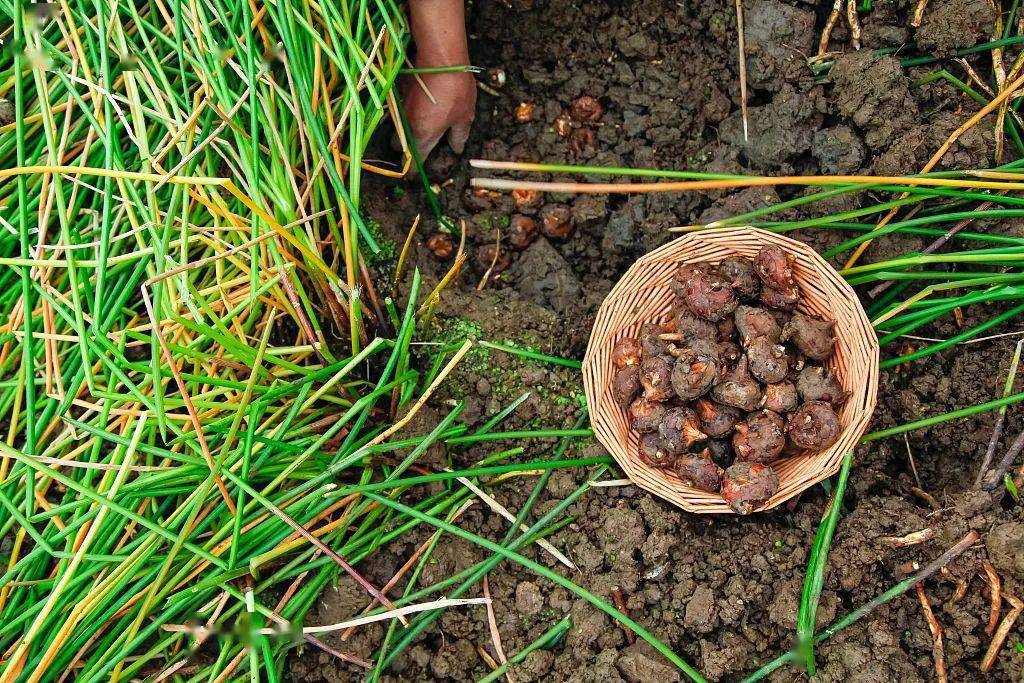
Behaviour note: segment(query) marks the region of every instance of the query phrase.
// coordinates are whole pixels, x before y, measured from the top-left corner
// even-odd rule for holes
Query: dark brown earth
[[[830,3],[745,0],[750,139],[743,142],[732,2],[589,2],[509,0],[478,2],[468,7],[474,63],[506,68],[508,81],[498,97],[482,92],[468,157],[757,173],[899,173],[917,170],[976,106],[941,82],[915,88],[913,80],[938,67],[904,70],[894,57],[871,57],[869,50],[912,40],[912,4],[877,0],[862,20],[864,50],[853,54],[842,21],[833,33],[832,48],[849,52],[838,59],[829,84],[816,84],[804,58],[814,53]],[[631,486],[593,490],[570,509],[576,521],[550,539],[580,566],[571,578],[607,600],[618,587],[633,617],[713,680],[735,680],[791,647],[807,555],[827,497],[820,486],[803,493],[795,506],[748,518],[690,516]],[[981,680],[980,663],[988,644],[986,600],[976,573],[984,557],[993,561],[1009,594],[1024,595],[1024,515],[1020,509],[970,490],[995,419],[989,413],[859,448],[828,568],[818,619],[826,624],[898,582],[912,562],[927,562],[975,528],[986,543],[925,584],[944,634],[949,681]],[[511,266],[476,293],[483,267],[466,267],[439,307],[440,334],[477,334],[579,359],[596,309],[615,280],[640,254],[671,239],[667,227],[713,220],[795,196],[796,190],[749,189],[728,194],[550,197],[545,201],[570,205],[577,228],[568,241],[539,240],[511,257]],[[516,680],[672,681],[680,675],[645,644],[630,645],[613,621],[563,589],[506,562],[490,574],[490,589],[505,653],[517,652],[568,613],[574,628],[554,649],[537,651],[512,671]],[[525,391],[533,392],[507,424],[509,428],[571,427],[583,393],[577,371],[523,363],[502,353],[473,352],[420,423],[424,431],[454,397],[467,403],[461,420],[475,425]],[[957,347],[899,372],[884,372],[873,430],[993,399],[1001,390],[1014,338]],[[911,591],[819,647],[819,681],[932,681],[932,641],[918,601]],[[494,653],[483,607],[450,609],[385,675],[388,680],[476,680],[490,671],[476,648]],[[466,220],[473,257],[506,225],[512,202],[506,196],[486,211],[471,211],[465,200],[467,161],[440,151],[429,161],[434,182],[445,183],[439,199],[447,217]],[[931,0],[916,38],[936,55],[989,38],[994,17],[985,0]],[[415,180],[401,186],[372,185],[367,202],[385,237],[400,244],[416,212],[429,213]],[[605,110],[591,146],[559,137],[553,121],[580,94],[598,98]],[[481,549],[445,536],[419,582],[427,586],[484,557]],[[990,121],[971,130],[944,158],[940,168],[990,166],[994,147]],[[319,652],[307,650],[289,660],[290,680],[353,680],[361,675]],[[360,569],[379,586],[387,581],[428,533],[425,528],[378,553]],[[363,608],[367,596],[343,577],[308,622],[339,621]],[[988,681],[1024,680],[1024,638],[1020,623],[1009,636]],[[534,520],[585,481],[586,470],[556,472],[532,515]],[[451,264],[431,257],[424,244],[437,222],[427,218],[416,241],[414,258],[430,288]],[[459,520],[468,529],[499,541],[507,523],[478,504]],[[523,476],[494,487],[491,494],[513,511],[520,508],[535,479]],[[876,242],[865,258],[878,259],[924,247],[920,238],[889,238]],[[935,539],[910,549],[891,549],[878,540],[927,527],[937,530]],[[338,647],[370,657],[385,629],[374,624]],[[503,445],[446,454],[455,465],[469,464]],[[537,121],[517,124],[512,112],[521,101],[539,105]],[[840,233],[808,232],[797,235],[820,249],[837,243]],[[912,492],[911,453],[921,484],[940,506],[938,510]],[[866,200],[848,194],[815,211],[844,211]],[[921,334],[942,339],[957,332],[953,320],[943,320]],[[1017,411],[1010,411],[1004,443],[1024,427]],[[965,599],[949,603],[959,576],[971,581]],[[532,443],[524,457],[545,457],[552,443]],[[770,680],[791,682],[801,674],[784,667]],[[584,444],[569,453],[600,456],[602,447]],[[967,325],[988,318],[992,311],[967,311]],[[971,59],[980,72],[989,74],[988,54]],[[553,559],[533,548],[528,555],[554,568]],[[1019,234],[1020,227],[989,226]]]

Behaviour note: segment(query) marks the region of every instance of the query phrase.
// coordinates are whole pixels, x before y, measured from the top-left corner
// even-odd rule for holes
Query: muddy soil
[[[464,159],[441,150],[429,162],[446,216],[467,222],[472,264],[449,289],[438,312],[438,336],[472,333],[577,358],[583,353],[590,324],[605,293],[637,256],[671,239],[668,227],[709,221],[797,195],[794,189],[622,197],[548,196],[545,202],[570,207],[576,228],[566,240],[541,237],[523,250],[508,250],[509,265],[479,292],[475,289],[494,252],[478,253],[507,228],[513,200],[502,196],[484,207],[466,195],[469,157],[758,173],[899,173],[917,170],[976,106],[940,81],[918,88],[913,80],[938,67],[902,69],[895,57],[873,57],[868,51],[914,40],[936,55],[989,38],[995,17],[984,0],[932,0],[917,31],[908,25],[914,7],[903,0],[877,2],[862,19],[864,50],[853,52],[841,21],[833,33],[832,49],[842,51],[827,83],[816,83],[805,61],[814,52],[831,3],[745,0],[750,135],[744,140],[740,112],[734,12],[732,2],[478,0],[468,7],[474,63],[505,68],[508,81],[498,96],[481,92],[474,133]],[[749,518],[691,516],[631,486],[595,489],[570,509],[576,520],[550,539],[579,565],[573,579],[606,599],[621,590],[630,614],[713,680],[735,680],[791,647],[808,551],[827,497],[820,486],[806,492],[791,506]],[[995,565],[1009,594],[1024,595],[1024,512],[970,490],[993,426],[993,413],[863,446],[857,451],[843,516],[836,533],[818,619],[828,623],[896,583],[915,562],[926,562],[974,528],[986,543],[925,584],[943,633],[949,681],[981,680],[980,663],[988,644],[986,599],[976,573],[985,557]],[[551,650],[538,650],[512,670],[515,680],[673,681],[680,675],[644,643],[631,644],[616,623],[570,593],[506,562],[491,574],[489,584],[504,652],[515,653],[568,613],[575,624],[566,638]],[[424,419],[441,414],[450,398],[466,402],[461,420],[475,425],[527,390],[532,394],[507,424],[511,428],[572,426],[583,398],[578,372],[526,363],[498,352],[473,352]],[[960,347],[895,372],[884,372],[874,430],[992,399],[1000,390],[1015,340],[1004,338]],[[932,640],[916,596],[909,592],[819,647],[819,681],[932,681]],[[447,611],[385,674],[387,680],[476,680],[490,670],[479,650],[495,655],[483,607]],[[367,202],[385,237],[400,244],[414,215],[426,206],[416,181],[395,185],[371,183]],[[317,651],[305,650],[288,662],[291,681],[348,681],[361,675]],[[419,581],[431,584],[483,557],[478,547],[445,536]],[[939,167],[990,166],[994,144],[990,124],[977,126],[950,150]],[[338,621],[362,609],[367,597],[344,578],[324,598],[309,623]],[[385,583],[429,532],[422,530],[377,553],[361,570],[378,585]],[[568,137],[559,136],[555,120],[581,94],[596,97],[604,110],[598,125]],[[1024,680],[1024,637],[1018,623],[987,680]],[[584,482],[587,471],[556,472],[535,510],[534,519]],[[431,287],[451,264],[432,257],[424,242],[438,224],[427,218],[415,246],[416,262]],[[465,528],[498,541],[507,529],[505,521],[477,504],[459,520]],[[518,510],[534,483],[528,477],[506,481],[491,492],[507,508]],[[368,657],[380,642],[385,628],[371,625],[339,647]],[[889,238],[876,242],[866,257],[876,259],[924,247],[918,238]],[[895,550],[878,539],[927,528],[937,531],[933,541]],[[466,465],[503,446],[430,455]],[[841,240],[839,232],[808,232],[797,236],[822,249]],[[946,338],[958,329],[950,318],[924,331],[923,336]],[[535,120],[521,124],[512,115],[520,101],[537,105]],[[851,209],[864,199],[847,195],[818,211]],[[1024,426],[1018,411],[1011,409],[1006,432],[1011,440]],[[546,457],[553,443],[531,443],[525,457]],[[966,598],[951,602],[958,577],[970,581]],[[603,455],[600,446],[583,444],[569,453]],[[800,674],[784,667],[771,680],[792,681]],[[971,60],[977,70],[989,74],[988,54]],[[533,548],[529,556],[554,568],[555,560]],[[967,310],[967,324],[992,314]],[[1018,234],[1016,225],[988,226]]]

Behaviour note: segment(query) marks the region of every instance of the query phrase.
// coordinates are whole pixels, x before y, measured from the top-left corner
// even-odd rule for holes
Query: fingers
[[[445,131],[443,130],[437,133],[425,134],[422,136],[414,135],[414,141],[421,161],[425,161],[442,137]]]
[[[472,121],[460,121],[453,124],[450,129],[448,141],[451,148],[457,155],[462,153],[470,133]]]

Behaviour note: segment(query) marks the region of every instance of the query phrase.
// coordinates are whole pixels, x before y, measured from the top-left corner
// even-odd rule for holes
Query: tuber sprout
[[[719,365],[715,358],[707,354],[693,353],[684,351],[681,357],[677,358],[672,369],[671,380],[672,388],[679,397],[685,400],[690,400],[704,395],[712,386],[719,376]]]
[[[698,317],[713,322],[717,322],[735,310],[737,303],[735,291],[704,266],[689,264],[679,268],[671,285],[682,303]]]
[[[767,337],[763,336],[754,339],[747,348],[746,353],[749,365],[750,374],[763,383],[776,383],[785,379],[789,371],[789,358],[786,353],[785,347],[774,343]]]
[[[731,285],[741,301],[753,301],[757,300],[761,284],[755,271],[753,262],[748,258],[741,256],[728,256],[719,265],[719,271],[721,278]]]
[[[782,414],[791,412],[797,408],[798,402],[798,392],[796,387],[791,381],[783,381],[778,383],[771,383],[766,385],[762,402],[761,407],[776,413]]]
[[[717,402],[735,407],[745,411],[751,411],[756,409],[762,398],[762,392],[758,383],[750,376],[746,357],[742,357],[734,369],[727,374],[711,391],[712,396]]]
[[[764,505],[778,491],[779,485],[778,476],[771,467],[756,463],[738,461],[726,470],[724,479],[722,483],[722,495],[726,502],[735,512],[745,515]]]
[[[672,453],[677,455],[692,450],[695,444],[703,443],[707,439],[707,435],[699,429],[699,424],[697,416],[693,410],[685,407],[677,407],[667,410],[658,428],[658,432],[665,447]]]
[[[834,334],[835,320],[824,320],[796,312],[790,321],[784,326],[781,339],[786,340],[791,339],[797,348],[808,358],[819,361],[827,359],[833,352],[835,340]]]
[[[740,418],[740,413],[736,408],[716,403],[712,401],[701,399],[696,402],[696,411],[701,430],[711,437],[721,437],[731,432]]]
[[[832,373],[821,367],[808,365],[801,370],[797,379],[796,387],[801,399],[808,402],[813,401],[824,401],[836,406],[840,405],[847,398],[847,393]]]
[[[673,366],[669,359],[659,356],[644,358],[640,366],[640,381],[643,388],[645,398],[652,401],[663,401],[671,397],[673,393]]]
[[[632,428],[638,432],[643,433],[656,432],[666,410],[662,403],[651,401],[641,396],[630,404],[630,413],[632,420]]]
[[[714,461],[706,448],[702,453],[686,453],[676,459],[675,466],[675,471],[677,475],[684,484],[703,491],[716,492],[721,490],[724,471]]]
[[[641,326],[640,333],[640,338],[642,354],[643,357],[650,357],[668,354],[669,348],[668,343],[660,338],[665,332],[664,326],[654,323],[645,323]]]
[[[819,450],[829,447],[837,441],[840,434],[841,428],[837,414],[829,403],[822,401],[809,401],[800,406],[790,419],[788,428],[790,440],[799,448]]]
[[[780,455],[786,444],[785,433],[785,423],[779,415],[767,410],[749,415],[746,420],[737,424],[732,439],[732,445],[738,459],[751,462],[766,463],[774,460]]]

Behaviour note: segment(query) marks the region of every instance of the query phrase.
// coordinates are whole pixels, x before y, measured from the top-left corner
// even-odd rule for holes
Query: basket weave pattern
[[[638,260],[609,293],[598,313],[583,363],[584,387],[595,435],[635,484],[689,511],[697,513],[733,513],[720,494],[706,492],[685,485],[673,472],[648,466],[639,459],[639,435],[630,428],[628,413],[615,402],[612,390],[614,368],[610,357],[615,343],[623,337],[638,336],[642,323],[668,321],[674,296],[668,285],[680,264],[717,261],[734,254],[753,258],[764,245],[775,244],[794,256],[793,266],[801,291],[800,311],[837,320],[835,350],[826,363],[850,396],[838,412],[842,429],[838,442],[822,452],[804,452],[772,463],[780,481],[779,491],[760,510],[770,509],[838,471],[844,454],[855,446],[867,427],[876,403],[879,350],[877,337],[852,288],[812,248],[790,238],[749,227],[733,227],[690,233],[665,245]]]

